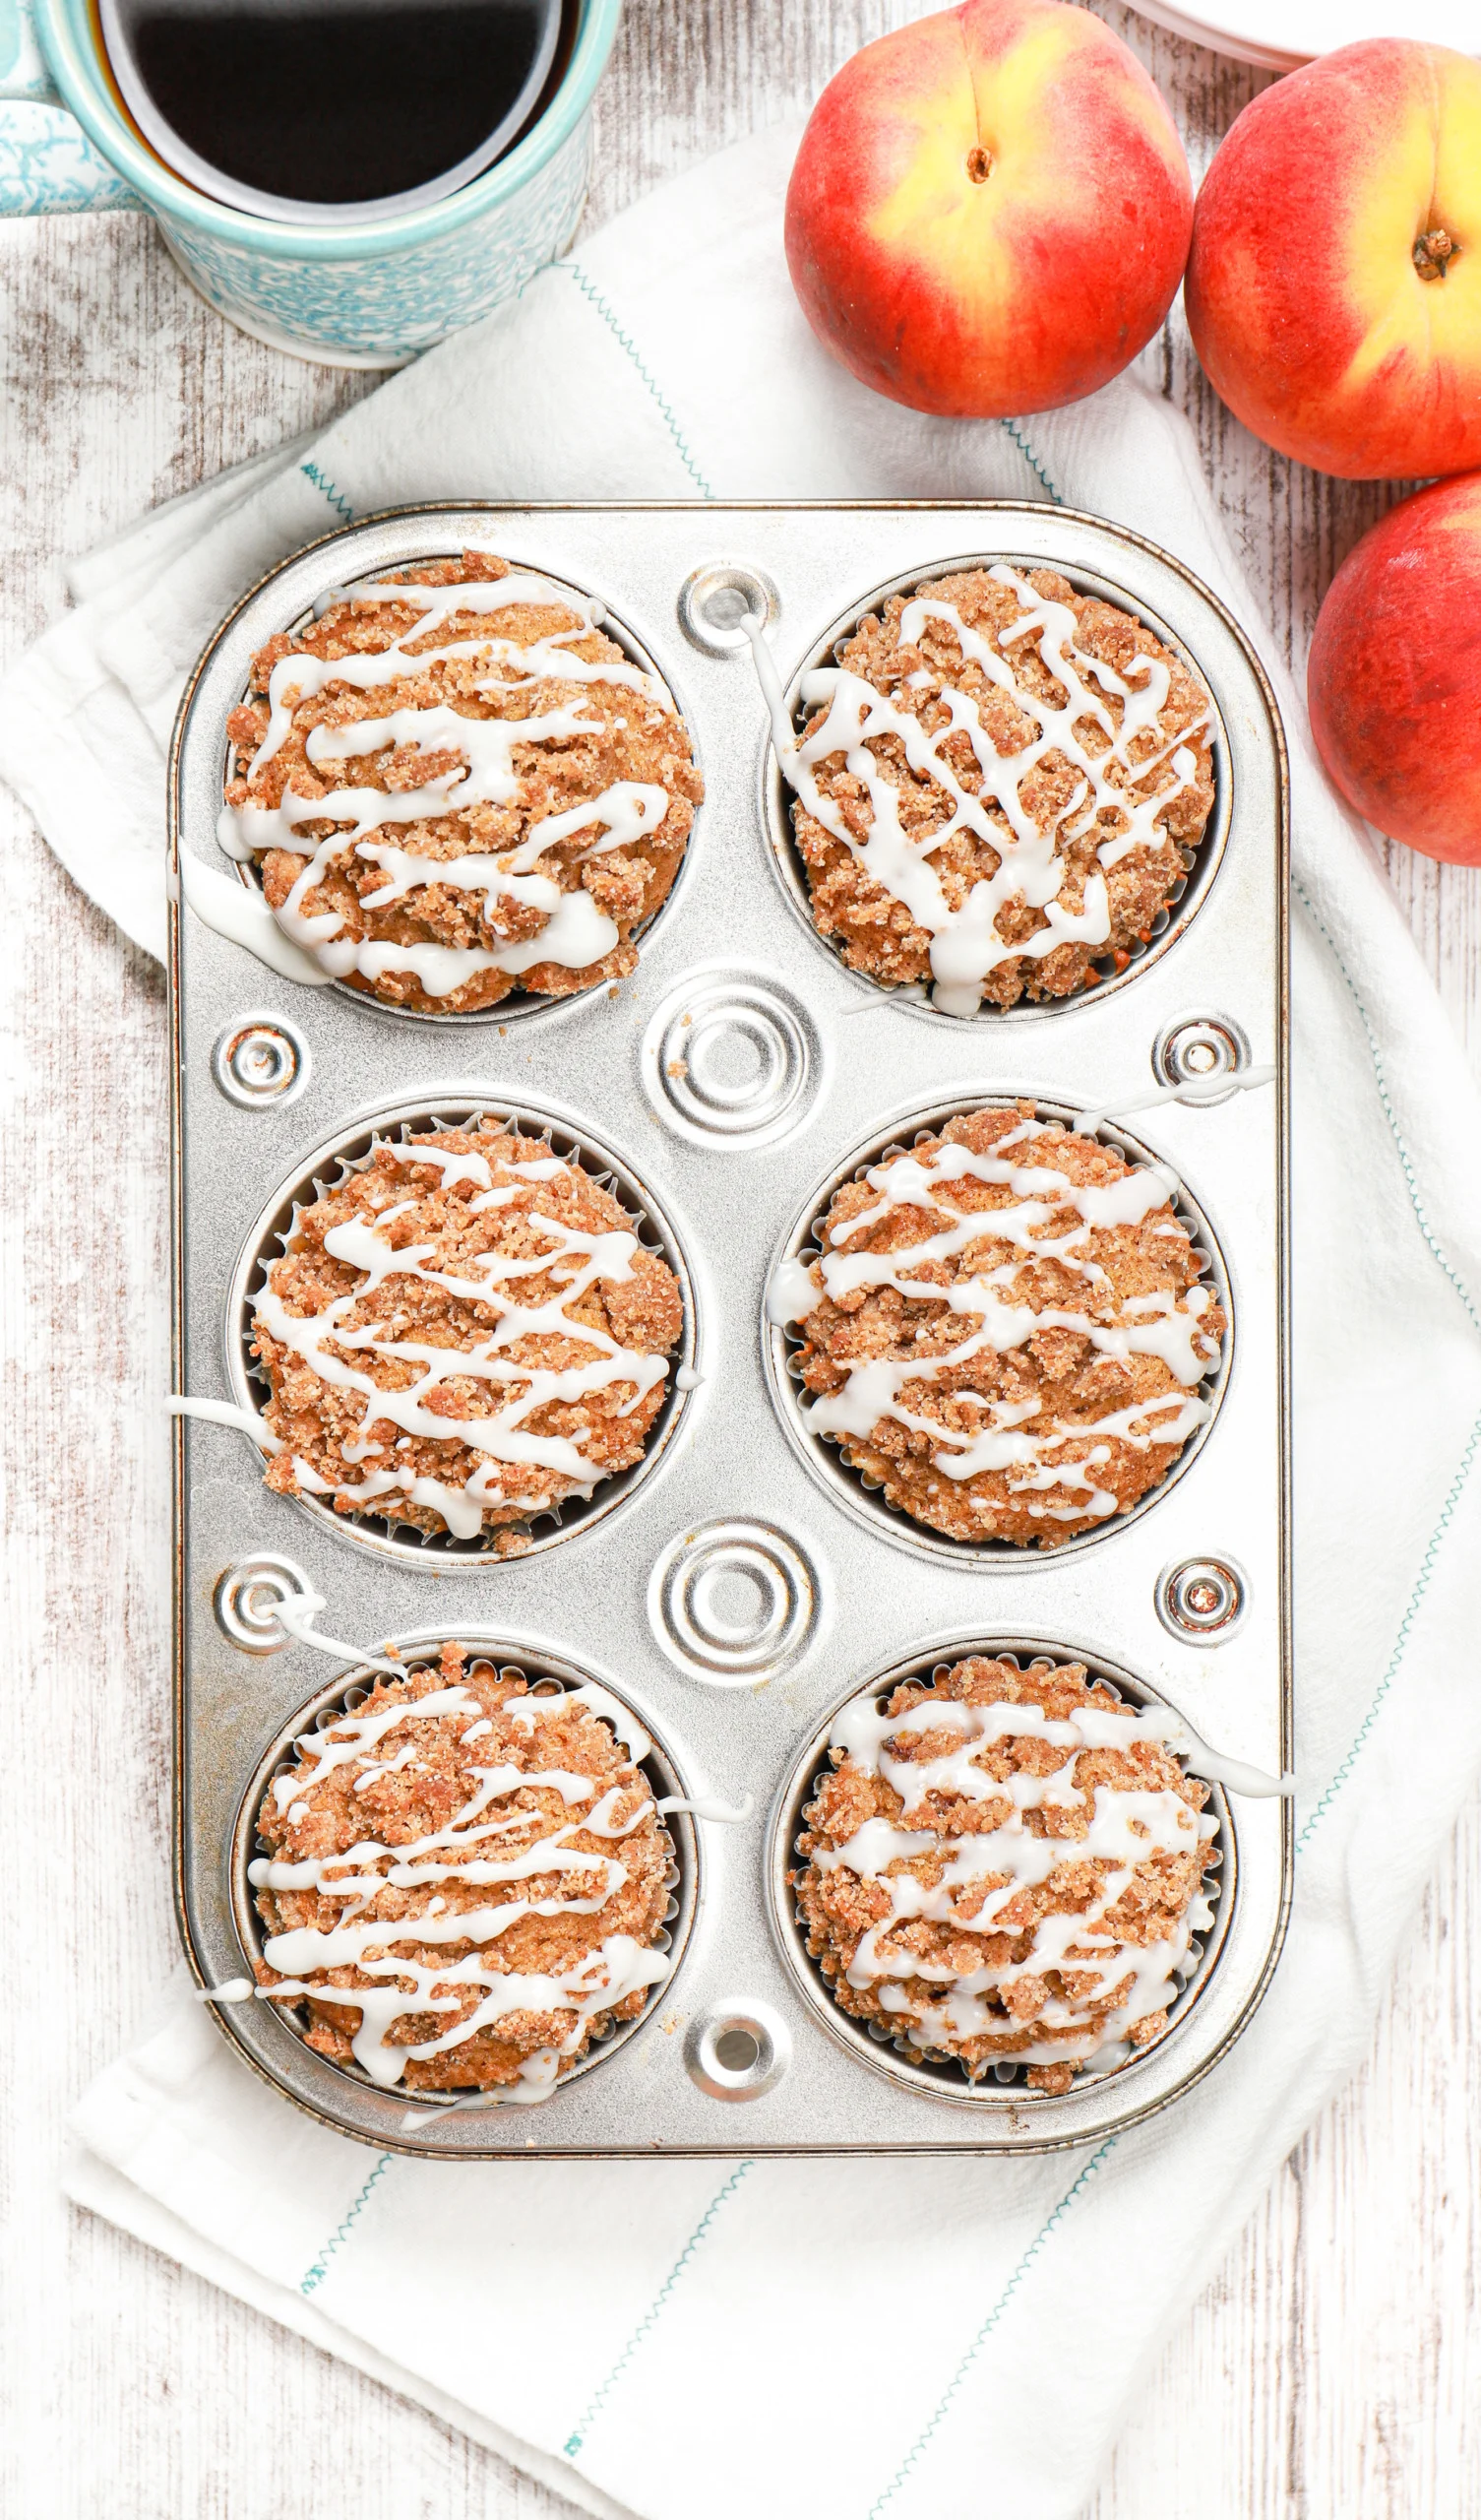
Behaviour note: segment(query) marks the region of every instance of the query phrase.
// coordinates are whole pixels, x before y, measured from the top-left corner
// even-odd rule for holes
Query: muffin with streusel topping
[[[1126,609],[1079,592],[1057,570],[995,564],[929,580],[862,618],[833,662],[803,675],[801,734],[780,750],[814,922],[849,967],[891,987],[925,983],[939,1009],[956,1015],[1071,995],[1131,959],[1185,881],[1214,805],[1213,712],[1209,695],[1189,665]]]
[[[254,661],[249,694],[228,720],[231,755],[218,838],[229,855],[258,867],[267,901],[284,933],[332,976],[388,1004],[419,1013],[471,1013],[496,1006],[515,990],[555,997],[626,976],[637,967],[639,933],[670,893],[703,792],[688,733],[663,683],[601,628],[601,607],[576,590],[482,551],[401,569],[330,598],[308,628],[269,639]]]
[[[1024,2066],[1030,2089],[1062,2095],[1080,2071],[1118,2063],[1161,2038],[1192,1963],[1193,1933],[1212,1923],[1208,1875],[1219,1862],[1207,1785],[1188,1772],[1167,1737],[1177,1726],[1159,1711],[1127,1705],[1080,1665],[1017,1664],[976,1655],[895,1687],[882,1706],[871,1693],[847,1704],[832,1726],[828,1762],[806,1806],[792,1887],[809,1949],[839,2008],[920,2058],[956,2061],[973,2082],[992,2066]]]
[[[676,1276],[610,1190],[548,1143],[488,1120],[387,1142],[296,1209],[284,1250],[269,1263],[253,1303],[254,1354],[271,1394],[264,1420],[275,1450],[266,1482],[279,1492],[322,1497],[343,1516],[366,1515],[464,1541],[487,1538],[500,1555],[527,1548],[529,1522],[641,1462],[668,1391],[669,1355],[683,1335],[683,1300]]]
[[[1217,1371],[1227,1319],[1174,1200],[1178,1185],[1161,1166],[1131,1163],[1113,1148],[1009,1103],[958,1115],[907,1151],[890,1153],[834,1192],[815,1255],[789,1265],[770,1307],[792,1326],[807,1429],[838,1445],[846,1462],[911,1519],[956,1541],[1059,1545],[1131,1509],[1166,1476],[1212,1408],[1203,1389]]]
[[[431,2091],[519,2089],[529,2099],[554,2086],[614,2024],[636,2018],[670,1968],[665,1930],[675,1876],[674,1850],[646,1775],[604,1712],[614,1704],[602,1689],[532,1689],[523,1671],[496,1669],[449,1642],[438,1664],[378,1684],[361,1704],[302,1735],[267,1790],[257,1821],[261,1852],[248,1868],[265,1936],[256,1975],[262,1992],[305,2027],[306,2044],[337,2064],[358,2066],[375,2084]]]

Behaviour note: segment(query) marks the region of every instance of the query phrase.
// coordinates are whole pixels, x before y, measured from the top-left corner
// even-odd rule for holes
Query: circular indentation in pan
[[[1209,1411],[1158,1481],[1131,1509],[1116,1513],[1092,1530],[1042,1547],[997,1539],[959,1541],[931,1529],[888,1502],[883,1490],[844,1461],[837,1439],[813,1432],[803,1415],[798,1362],[802,1344],[794,1326],[764,1317],[762,1325],[769,1388],[785,1432],[814,1478],[858,1522],[902,1545],[938,1559],[999,1571],[1062,1562],[1121,1532],[1151,1512],[1188,1469],[1208,1440],[1233,1369],[1237,1326],[1228,1271],[1210,1224],[1192,1193],[1180,1182],[1171,1204],[1204,1263],[1200,1282],[1211,1290],[1227,1316],[1218,1360],[1195,1391]],[[887,1158],[902,1155],[956,1117],[982,1109],[1032,1105],[1034,1117],[1078,1130],[1082,1123],[1077,1106],[1046,1099],[1004,1093],[962,1096],[905,1115],[854,1150],[818,1186],[770,1264],[768,1295],[788,1264],[805,1266],[817,1256],[824,1219],[835,1192]],[[1161,1162],[1145,1144],[1111,1122],[1084,1132],[1136,1165]]]
[[[648,1616],[658,1647],[685,1672],[713,1683],[751,1684],[785,1667],[804,1651],[817,1625],[819,1581],[811,1560],[797,1544],[772,1525],[753,1520],[716,1518],[678,1535],[654,1564],[648,1586]]]
[[[1146,940],[1137,944],[1124,964],[1111,954],[1094,967],[1094,978],[1064,997],[1001,1008],[983,1005],[973,1017],[947,1016],[931,1005],[924,986],[894,990],[844,965],[840,941],[821,935],[813,921],[807,873],[795,842],[790,793],[769,740],[763,763],[763,815],[774,869],[788,903],[816,945],[860,988],[912,1015],[957,1028],[1040,1019],[1106,998],[1157,963],[1186,932],[1212,886],[1227,844],[1232,808],[1230,751],[1213,683],[1189,643],[1146,603],[1096,571],[1070,560],[1001,550],[967,553],[898,575],[869,591],[838,616],[794,668],[783,695],[789,722],[800,730],[808,715],[801,702],[802,677],[820,666],[832,665],[864,617],[878,612],[893,596],[911,593],[957,572],[1006,564],[1021,573],[1052,566],[1081,595],[1095,598],[1130,613],[1196,673],[1210,697],[1214,800],[1198,848],[1184,850],[1185,871],[1167,906],[1154,916]]]
[[[1154,1598],[1157,1614],[1165,1628],[1181,1643],[1211,1647],[1226,1643],[1241,1626],[1249,1606],[1249,1583],[1241,1568],[1227,1558],[1188,1558],[1165,1569],[1159,1578]]]
[[[1218,1015],[1197,1015],[1182,1018],[1162,1029],[1152,1048],[1152,1065],[1161,1085],[1200,1088],[1199,1102],[1206,1108],[1228,1100],[1236,1089],[1231,1081],[1227,1093],[1211,1093],[1206,1090],[1224,1075],[1232,1079],[1249,1064],[1249,1042],[1241,1027],[1231,1019]]]
[[[261,1414],[271,1393],[251,1352],[254,1300],[272,1265],[287,1246],[299,1211],[347,1174],[368,1165],[378,1144],[396,1145],[432,1131],[473,1128],[482,1120],[549,1143],[552,1153],[581,1167],[623,1208],[640,1242],[666,1262],[677,1281],[685,1313],[681,1343],[670,1363],[665,1396],[639,1463],[597,1483],[589,1499],[574,1495],[530,1522],[524,1555],[555,1544],[604,1518],[624,1502],[666,1453],[697,1381],[698,1330],[691,1271],[677,1230],[646,1182],[591,1131],[548,1109],[525,1103],[517,1110],[493,1098],[475,1099],[456,1088],[445,1095],[389,1104],[316,1148],[274,1194],[244,1241],[229,1287],[225,1326],[226,1365],[233,1401]],[[431,1534],[366,1510],[345,1516],[320,1497],[302,1493],[291,1502],[323,1525],[356,1544],[431,1572],[453,1565],[491,1565],[503,1562],[492,1532],[462,1541],[448,1531]]]
[[[781,2080],[791,2060],[791,2041],[786,2026],[773,2007],[757,1998],[735,1997],[710,2005],[691,2023],[684,2040],[684,2060],[692,2080],[710,2099],[740,2104],[762,2097]]]
[[[377,1684],[379,1674],[364,1669],[341,1676],[307,1700],[278,1734],[260,1760],[238,1807],[229,1854],[234,1927],[251,1971],[263,1954],[264,1928],[256,1907],[248,1866],[265,1850],[257,1834],[257,1817],[274,1776],[291,1767],[294,1741],[302,1734],[328,1729],[339,1717],[356,1712]],[[480,1662],[523,1675],[536,1692],[553,1695],[594,1684],[614,1703],[594,1709],[622,1741],[643,1752],[635,1761],[658,1799],[690,1796],[681,1769],[645,1713],[639,1713],[626,1693],[556,1653],[459,1625],[465,1667]],[[635,2020],[614,2024],[561,2077],[555,2093],[612,2056],[645,2027],[672,1987],[692,1929],[700,1895],[700,1839],[688,1812],[665,1813],[664,1822],[673,1850],[667,1913],[657,1942],[669,1954],[670,1968]],[[447,1630],[421,1629],[387,1641],[412,1670],[435,1667]],[[284,2036],[300,2046],[308,2027],[306,2011],[263,2003],[259,2010],[280,2022]],[[405,2094],[408,2103],[433,2110],[469,2105],[470,2092],[412,2090]],[[368,2089],[379,2089],[357,2064],[346,2066],[314,2055],[314,2063]]]
[[[230,1102],[244,1108],[279,1105],[299,1094],[308,1077],[310,1060],[307,1042],[298,1029],[279,1015],[258,1014],[241,1018],[221,1032],[213,1049],[212,1073],[218,1090]]]
[[[395,1005],[371,992],[339,980],[327,983],[340,996],[393,1019],[449,1026],[514,1022],[583,1004],[612,984],[602,979],[563,996],[530,993],[518,984],[504,997],[482,1009],[437,1013]],[[325,590],[309,608],[281,627],[288,636],[302,634],[336,602],[356,592],[381,584],[398,569],[423,567],[460,554],[412,552],[386,560],[361,576]],[[694,726],[666,675],[626,621],[597,600],[595,626],[611,638],[631,663],[653,678],[670,701],[698,761]],[[668,894],[648,918],[632,930],[632,941],[641,948],[678,897],[692,859],[697,831],[692,830]],[[590,591],[538,562],[514,564],[548,580],[552,586],[584,602],[591,600]],[[232,861],[240,880],[250,889],[262,890],[258,863]],[[222,785],[246,767],[228,740],[223,760]],[[251,683],[236,696],[239,704],[254,695]]]
[[[313,1597],[307,1573],[292,1559],[261,1550],[234,1562],[225,1570],[215,1588],[213,1603],[216,1622],[228,1639],[243,1651],[260,1656],[276,1653],[294,1641],[278,1614],[285,1604]]]
[[[788,989],[741,972],[721,968],[698,971],[664,1000],[648,1027],[642,1050],[642,1075],[648,1099],[666,1125],[691,1143],[715,1148],[748,1147],[771,1143],[798,1126],[814,1102],[821,1061],[821,1047],[816,1029],[801,1003]]]
[[[748,621],[768,629],[779,616],[779,598],[773,582],[764,571],[746,563],[716,562],[695,568],[681,586],[677,605],[679,623],[689,641],[704,654],[717,658],[734,657],[749,651]]]
[[[1177,1972],[1182,1985],[1163,2036],[1137,2052],[1113,2051],[1078,2072],[1070,2095],[1045,2094],[1027,2088],[1026,2066],[1005,2057],[973,2081],[958,2058],[924,2051],[841,2010],[819,1962],[810,1951],[789,1877],[800,1858],[797,1843],[806,1826],[803,1813],[830,1767],[829,1744],[833,1723],[858,1697],[872,1697],[882,1708],[898,1685],[912,1679],[928,1685],[967,1656],[979,1655],[1028,1669],[1039,1663],[1076,1664],[1122,1700],[1137,1707],[1165,1705],[1156,1691],[1116,1664],[1053,1641],[1013,1635],[968,1638],[901,1662],[838,1700],[798,1757],[772,1810],[767,1865],[768,1889],[772,1928],[788,1970],[817,2021],[859,2060],[901,2086],[967,2107],[1043,2110],[1094,2084],[1130,2075],[1177,2035],[1210,1981],[1231,1929],[1238,1892],[1238,1843],[1231,1807],[1221,1788],[1210,1781],[1206,1811],[1217,1821],[1203,1877],[1203,1894],[1212,1909],[1212,1925],[1199,1930]],[[1186,1771],[1197,1776],[1195,1761],[1184,1760]],[[1067,1858],[1077,1842],[1066,1840]]]

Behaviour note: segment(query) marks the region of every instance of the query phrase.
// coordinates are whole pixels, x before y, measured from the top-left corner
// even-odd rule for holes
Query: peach
[[[1171,117],[1151,82],[1121,38],[1093,15],[1056,0],[970,0],[867,44],[825,89],[804,135],[786,197],[786,252],[796,293],[818,337],[861,381],[900,404],[947,416],[1001,418],[1055,408],[1088,395],[1118,373],[1155,332],[1174,294],[1186,260],[1192,210],[1191,178]]]
[[[1358,543],[1336,574],[1321,609],[1309,663],[1308,696],[1314,736],[1327,769],[1349,802],[1380,831],[1431,856],[1481,864],[1481,472],[1438,483],[1399,504]]]
[[[1342,476],[1361,478],[1445,474],[1481,465],[1481,63],[1438,45],[1385,38],[1348,45],[1283,79],[1243,109],[1216,155],[1199,194],[1185,295],[1190,328],[1203,366],[1225,403],[1261,439],[1301,462]]]

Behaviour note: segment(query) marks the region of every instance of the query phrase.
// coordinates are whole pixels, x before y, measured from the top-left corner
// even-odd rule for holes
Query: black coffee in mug
[[[329,224],[387,217],[450,194],[491,164],[531,125],[563,70],[575,19],[564,29],[562,0],[99,0],[102,39],[123,99],[146,140],[174,171],[217,201],[267,217]]]

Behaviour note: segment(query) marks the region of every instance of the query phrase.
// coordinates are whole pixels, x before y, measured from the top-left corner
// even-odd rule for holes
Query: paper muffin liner
[[[259,1761],[239,1804],[230,1851],[231,1900],[234,1924],[251,1976],[264,1954],[265,1930],[249,1875],[251,1861],[270,1851],[257,1832],[260,1813],[274,1778],[293,1768],[293,1742],[305,1732],[328,1731],[339,1718],[356,1713],[384,1676],[361,1668],[307,1698]],[[690,1936],[700,1901],[700,1836],[688,1811],[663,1814],[659,1823],[669,1841],[672,1857],[664,1878],[669,1900],[651,1947],[669,1955],[670,1970],[650,1990],[638,2016],[621,2022],[597,2015],[586,2050],[560,2073],[550,2096],[617,2053],[667,2002]],[[464,1647],[463,1666],[493,1663],[502,1677],[525,1677],[534,1694],[557,1695],[589,1684],[596,1676],[558,1657],[532,1653],[460,1627],[456,1638]],[[635,1764],[658,1799],[690,1793],[681,1772],[646,1714],[604,1678],[598,1684],[648,1737],[649,1749]],[[494,2106],[507,2087],[469,2084],[441,2090],[394,2085],[390,2092],[413,2109],[445,2109],[479,2098]],[[447,1630],[388,1641],[412,1672],[436,1667]],[[265,1995],[256,1999],[301,2041],[312,2025],[307,2002],[274,2004]],[[314,2053],[316,2062],[367,2090],[381,2090],[357,2063],[345,2064]],[[326,1988],[326,1999],[353,2006],[353,1990]],[[616,1735],[616,1728],[599,1708],[593,1710]]]
[[[396,1020],[448,1027],[489,1024],[506,1025],[531,1015],[581,1005],[612,984],[604,978],[559,996],[528,991],[518,979],[504,997],[481,1009],[435,1012],[403,1006],[339,979],[325,983],[330,990]],[[593,590],[539,563],[530,565],[556,588],[598,604],[601,616],[596,626],[618,646],[630,662],[651,677],[670,703],[703,775],[692,721],[675,692],[671,676],[660,667],[636,632]],[[327,585],[312,604],[277,627],[287,636],[301,636],[339,598],[378,584],[402,568],[417,568],[461,557],[461,550],[429,553],[412,549],[382,562],[376,569]],[[630,930],[630,941],[641,950],[677,900],[691,864],[698,826],[705,809],[703,800],[665,900]],[[246,759],[227,738],[222,761],[221,803],[228,780],[246,773]],[[261,866],[256,862],[222,858],[247,889],[262,893]],[[255,695],[251,679],[241,687],[233,705],[242,705]],[[489,533],[496,539],[499,520],[490,520]]]
[[[519,1109],[456,1094],[385,1106],[316,1149],[275,1192],[243,1244],[228,1291],[225,1327],[226,1369],[232,1398],[241,1408],[261,1415],[271,1396],[268,1379],[252,1354],[254,1305],[274,1263],[289,1249],[302,1210],[370,1165],[379,1146],[398,1147],[429,1132],[475,1129],[484,1124],[532,1138],[583,1171],[619,1203],[642,1246],[664,1260],[678,1284],[685,1317],[681,1341],[669,1363],[663,1398],[639,1462],[595,1483],[589,1499],[576,1494],[522,1524],[507,1523],[463,1541],[445,1528],[435,1533],[370,1509],[339,1514],[328,1499],[303,1492],[288,1501],[355,1544],[436,1571],[450,1565],[494,1566],[508,1561],[496,1546],[499,1531],[525,1540],[524,1555],[592,1526],[626,1500],[668,1449],[695,1385],[699,1336],[693,1277],[677,1230],[645,1181],[585,1126],[525,1103]]]
[[[807,1825],[802,1814],[833,1768],[829,1737],[839,1715],[861,1698],[871,1698],[881,1707],[902,1682],[938,1682],[961,1660],[976,1655],[1027,1670],[1041,1665],[1075,1665],[1121,1701],[1138,1708],[1166,1706],[1159,1693],[1120,1667],[1062,1643],[1018,1636],[968,1638],[897,1665],[839,1698],[797,1758],[774,1805],[770,1836],[768,1882],[773,1934],[793,1980],[813,2014],[858,2061],[911,2089],[976,2109],[1050,2110],[1064,2097],[1028,2088],[1029,2061],[1007,2057],[986,2064],[975,2078],[956,2055],[915,2047],[906,2036],[845,2012],[809,1942],[792,1884],[807,1861],[798,1845]],[[1125,2042],[1109,2043],[1077,2066],[1072,2091],[1129,2075],[1181,2032],[1217,1967],[1234,1922],[1239,1880],[1237,1836],[1228,1797],[1213,1780],[1201,1778],[1210,1789],[1204,1815],[1215,1819],[1200,1893],[1213,1914],[1211,1925],[1199,1928],[1173,1974],[1181,1984],[1164,2033],[1140,2049]],[[1200,1776],[1195,1759],[1175,1751],[1185,1775]],[[1065,1841],[1068,1860],[1077,1842]]]
[[[938,1559],[1002,1568],[1039,1568],[1066,1560],[1152,1513],[1194,1462],[1211,1435],[1233,1368],[1238,1324],[1230,1275],[1211,1226],[1197,1199],[1180,1180],[1170,1202],[1203,1265],[1199,1282],[1212,1292],[1227,1317],[1217,1359],[1186,1396],[1202,1400],[1210,1414],[1186,1439],[1158,1480],[1133,1507],[1111,1514],[1090,1530],[1045,1544],[991,1538],[960,1540],[931,1528],[888,1501],[883,1485],[847,1461],[848,1438],[814,1431],[804,1417],[801,1357],[805,1342],[797,1324],[764,1321],[770,1390],[784,1429],[814,1478],[836,1502],[898,1544]],[[1166,1164],[1143,1142],[1110,1120],[1085,1127],[1083,1106],[1008,1089],[988,1094],[962,1095],[901,1116],[876,1137],[853,1149],[814,1191],[789,1234],[774,1252],[766,1280],[769,1293],[783,1263],[797,1261],[805,1267],[821,1256],[828,1210],[838,1191],[878,1164],[909,1153],[955,1118],[988,1109],[1028,1107],[1037,1120],[1060,1124],[1116,1151],[1131,1165]]]

